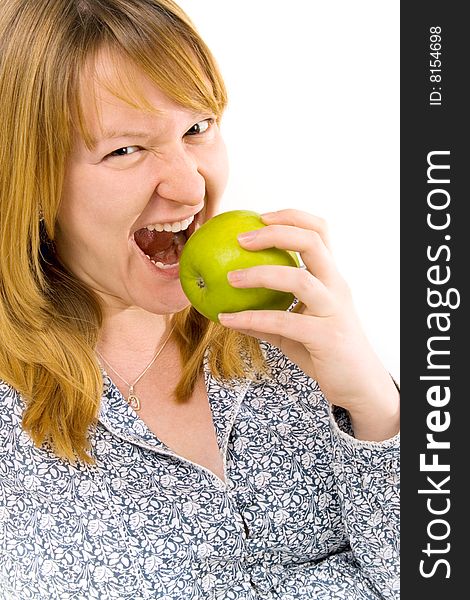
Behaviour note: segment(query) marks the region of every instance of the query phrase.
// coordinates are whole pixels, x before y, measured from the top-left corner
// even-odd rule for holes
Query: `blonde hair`
[[[53,245],[55,225],[60,202],[66,160],[71,148],[73,131],[77,128],[87,137],[80,104],[80,78],[87,61],[103,47],[123,56],[145,72],[170,98],[182,105],[197,110],[208,108],[220,118],[227,103],[225,86],[213,57],[184,12],[172,0],[3,0],[0,21],[0,343],[0,377],[20,392],[27,403],[22,424],[37,446],[50,442],[56,454],[64,459],[90,461],[90,426],[96,423],[103,385],[102,376],[94,351],[102,321],[101,305],[96,295],[62,265],[55,254]],[[175,393],[180,402],[188,399],[200,374],[205,352],[209,347],[210,367],[216,377],[227,380],[240,377],[253,377],[264,369],[258,341],[211,323],[190,307],[175,315],[176,333],[184,369]]]

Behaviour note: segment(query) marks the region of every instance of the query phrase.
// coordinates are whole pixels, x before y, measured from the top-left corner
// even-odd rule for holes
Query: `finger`
[[[317,232],[288,225],[271,225],[256,230],[243,233],[238,236],[238,241],[243,248],[253,251],[275,247],[275,248],[299,252],[305,265],[310,272],[325,283],[332,283],[338,279],[339,274],[330,252]]]
[[[219,321],[223,326],[227,326],[229,328],[234,329],[238,332],[268,343],[281,349],[282,349],[282,340],[281,336],[273,334],[269,334],[265,332],[260,332],[253,330],[248,330],[242,329],[230,324],[230,320],[228,317],[227,322]],[[223,320],[227,314],[229,315],[232,313],[222,313],[218,316],[220,321],[220,316]]]
[[[299,302],[295,304],[296,305],[292,308],[292,312],[299,313],[304,313],[307,307],[306,306],[303,302],[299,301]]]
[[[235,313],[221,313],[218,315],[220,323],[225,326],[236,329],[254,337],[268,340],[267,334],[273,336],[281,337],[296,341],[302,344],[309,344],[312,340],[312,334],[311,330],[314,324],[316,317],[312,317],[288,311],[279,311],[252,310]],[[307,320],[311,321],[310,326],[307,325]]]
[[[317,316],[327,316],[332,313],[331,294],[322,282],[306,270],[293,267],[274,265],[260,265],[249,268],[231,271],[227,275],[228,281],[233,287],[242,288],[265,288],[285,292],[290,292],[306,306],[309,312],[313,313]]]
[[[282,224],[294,226],[315,231],[319,234],[325,245],[331,252],[327,222],[322,218],[304,211],[293,209],[285,209],[277,211],[265,213],[260,216],[266,225],[277,224]]]

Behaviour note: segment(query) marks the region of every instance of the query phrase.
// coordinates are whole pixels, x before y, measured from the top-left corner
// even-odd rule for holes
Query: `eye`
[[[208,118],[195,124],[187,131],[185,135],[193,136],[203,134],[210,129],[213,124],[214,124],[215,120],[214,118]]]
[[[128,146],[126,147],[122,147],[115,150],[107,155],[106,158],[113,157],[118,157],[130,155],[135,153],[141,150],[141,146]]]

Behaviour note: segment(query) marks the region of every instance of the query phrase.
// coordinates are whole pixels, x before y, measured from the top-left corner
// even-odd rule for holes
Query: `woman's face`
[[[90,151],[78,134],[67,165],[56,235],[56,248],[61,259],[72,272],[100,295],[108,307],[118,308],[137,307],[155,313],[164,314],[176,312],[188,305],[180,284],[178,274],[178,258],[187,235],[203,222],[218,212],[219,202],[227,181],[228,170],[226,150],[213,114],[209,112],[195,113],[176,104],[139,72],[135,76],[148,101],[157,109],[158,114],[134,108],[119,99],[99,83],[100,76],[113,77],[113,62],[103,53],[97,63],[97,78],[84,78],[84,114],[87,126],[96,143]]]

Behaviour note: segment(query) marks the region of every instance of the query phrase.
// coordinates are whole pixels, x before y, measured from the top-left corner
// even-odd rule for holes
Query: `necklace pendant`
[[[139,397],[134,392],[134,387],[151,367],[163,350],[170,338],[175,328],[175,324],[173,324],[168,335],[150,362],[132,384],[128,383],[111,365],[100,353],[96,348],[96,353],[123,382],[130,389],[126,401],[133,410],[137,412],[141,410],[141,403]]]
[[[140,411],[141,407],[141,403],[140,400],[135,394],[133,390],[133,386],[131,386],[129,390],[129,394],[127,398],[127,402],[132,409],[136,412]]]

